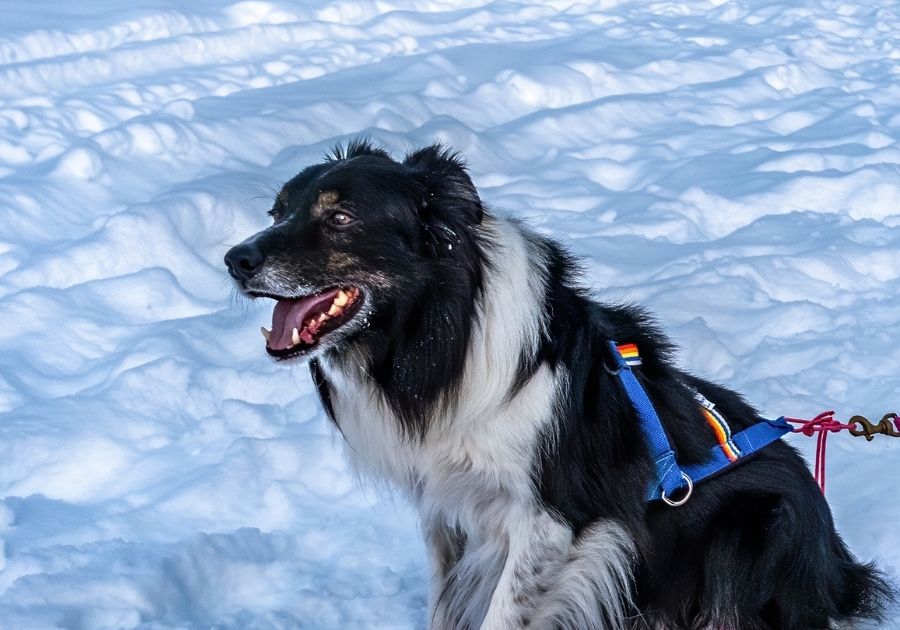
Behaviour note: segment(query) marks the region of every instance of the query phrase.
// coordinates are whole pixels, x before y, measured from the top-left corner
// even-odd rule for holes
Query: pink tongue
[[[327,311],[327,307],[331,304],[338,293],[338,288],[324,293],[302,298],[278,300],[273,311],[271,335],[268,342],[268,347],[274,350],[284,350],[294,345],[292,339],[292,330],[296,327],[299,331],[303,331],[303,324],[313,312],[318,313]]]

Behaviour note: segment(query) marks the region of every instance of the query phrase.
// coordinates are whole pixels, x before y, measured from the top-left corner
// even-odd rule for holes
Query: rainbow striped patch
[[[712,430],[721,449],[730,462],[734,462],[742,456],[741,452],[733,442],[730,428],[728,424],[719,412],[715,409],[715,405],[709,401],[697,391],[696,396],[701,405],[701,411],[707,423]]]
[[[722,415],[715,409],[715,405],[696,390],[694,394],[701,407],[701,412],[708,425],[712,430],[719,446],[729,462],[734,462],[741,458],[743,454],[734,442],[729,425]],[[633,343],[626,343],[615,346],[627,366],[634,367],[642,365],[637,345]]]
[[[627,365],[633,367],[643,365],[636,344],[630,343],[617,345],[617,349],[626,364]]]

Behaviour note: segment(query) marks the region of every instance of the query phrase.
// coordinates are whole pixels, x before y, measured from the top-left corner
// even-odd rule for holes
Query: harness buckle
[[[680,506],[686,503],[692,495],[693,487],[693,481],[687,474],[681,471],[681,476],[687,484],[687,487],[685,491],[684,496],[679,499],[671,499],[667,497],[665,491],[662,491],[661,498],[667,505],[674,507]]]

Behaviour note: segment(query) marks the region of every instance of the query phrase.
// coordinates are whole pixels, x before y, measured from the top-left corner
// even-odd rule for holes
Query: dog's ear
[[[403,163],[419,184],[421,193],[417,209],[418,217],[438,251],[452,250],[453,243],[457,242],[474,227],[481,223],[484,211],[481,200],[460,156],[448,148],[436,144],[408,154]]]
[[[368,138],[362,137],[351,139],[345,148],[338,143],[332,146],[331,151],[325,156],[327,161],[332,162],[339,161],[365,155],[380,157],[391,159],[389,154],[382,148],[372,144]]]

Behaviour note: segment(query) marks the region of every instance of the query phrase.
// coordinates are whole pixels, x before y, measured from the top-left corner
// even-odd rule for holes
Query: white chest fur
[[[339,369],[324,359],[320,364],[329,383],[336,418],[347,444],[347,456],[360,473],[380,479],[407,492],[417,504],[425,521],[440,515],[449,524],[475,533],[492,512],[511,500],[530,500],[533,494],[532,465],[539,434],[546,426],[561,377],[543,366],[512,400],[507,399],[522,350],[536,346],[541,330],[540,304],[533,298],[542,294],[545,280],[538,253],[513,224],[502,219],[485,226],[498,246],[497,263],[486,275],[482,313],[472,315],[481,319],[473,335],[454,411],[430,420],[428,433],[421,439],[404,438],[397,419],[363,368],[344,362]]]
[[[471,628],[502,630],[522,626],[526,617],[536,629],[559,627],[608,628],[623,627],[634,551],[630,537],[614,522],[597,522],[574,542],[571,529],[542,507],[534,482],[535,459],[546,436],[553,437],[553,407],[566,390],[568,374],[544,365],[510,398],[521,353],[534,351],[543,331],[540,296],[545,295],[546,267],[539,249],[511,223],[501,220],[487,224],[497,262],[487,272],[478,326],[472,336],[455,406],[424,421],[428,429],[423,437],[404,437],[401,425],[364,367],[345,360],[338,366],[323,358],[319,363],[326,379],[336,420],[345,439],[348,459],[363,476],[380,480],[407,493],[419,509],[433,566],[431,624],[437,628]]]
[[[473,535],[498,517],[497,510],[510,510],[513,504],[531,503],[534,494],[532,473],[537,441],[550,416],[556,378],[547,367],[541,368],[512,401],[492,405],[481,402],[470,405],[460,404],[454,416],[434,423],[423,439],[405,438],[399,430],[400,424],[375,389],[365,384],[365,376],[336,373],[324,366],[326,376],[332,383],[332,401],[336,417],[345,440],[348,458],[357,470],[365,476],[383,480],[407,493],[417,504],[424,520],[439,519]]]

